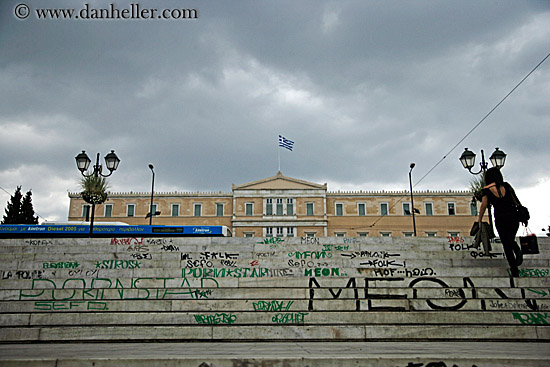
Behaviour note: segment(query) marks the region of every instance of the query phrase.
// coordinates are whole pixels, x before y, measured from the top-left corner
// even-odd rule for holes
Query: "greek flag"
[[[282,147],[292,151],[293,149],[294,142],[285,138],[284,136],[279,135],[279,147]]]

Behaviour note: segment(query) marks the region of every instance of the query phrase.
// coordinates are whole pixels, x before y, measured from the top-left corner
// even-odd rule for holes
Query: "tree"
[[[21,203],[21,215],[22,223],[25,224],[38,224],[38,216],[36,215],[35,214],[32,202],[32,197],[31,199],[32,193],[30,189],[26,194]]]
[[[20,221],[21,201],[22,197],[21,190],[21,186],[18,186],[15,191],[7,205],[3,219],[2,224],[21,224]]]
[[[38,218],[35,214],[32,203],[32,193],[30,189],[26,194],[24,198],[21,192],[21,186],[18,186],[7,205],[3,219],[1,224],[38,224]]]

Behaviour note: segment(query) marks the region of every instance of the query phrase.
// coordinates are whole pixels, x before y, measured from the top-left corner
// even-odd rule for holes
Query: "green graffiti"
[[[106,302],[90,301],[36,301],[34,309],[42,311],[51,311],[78,310],[84,310],[101,311],[108,310]]]
[[[547,277],[550,273],[550,269],[519,269],[519,277],[534,278],[543,277]],[[508,268],[508,273],[511,277],[511,272]]]
[[[546,290],[536,290],[528,288],[527,289],[527,290],[540,295],[542,297],[546,297],[550,295],[550,289]]]
[[[55,263],[53,262],[47,263],[43,263],[43,269],[74,269],[79,267],[80,265],[79,263],[75,261],[76,262],[59,262]]]
[[[244,278],[265,277],[269,273],[269,269],[265,268],[257,267],[252,268],[186,268],[182,269],[182,278],[232,278]]]
[[[310,268],[304,270],[305,272],[305,276],[309,276],[309,277],[313,276],[317,277],[326,276],[340,276],[340,269],[338,268]]]
[[[237,316],[233,314],[219,313],[214,314],[216,315],[194,315],[195,321],[199,324],[215,325],[222,324],[232,324],[236,322]]]
[[[284,301],[259,301],[257,302],[253,302],[253,306],[255,311],[288,311],[293,303],[295,302],[293,301],[288,301],[286,305]]]
[[[140,264],[141,263],[136,260],[105,260],[101,261],[97,261],[95,265],[97,270],[98,269],[130,269],[141,268]]]
[[[279,237],[267,237],[269,238],[266,238],[262,241],[256,243],[258,244],[279,244],[284,242],[284,239]]]
[[[177,295],[186,295],[193,299],[208,299],[214,292],[211,288],[218,288],[220,284],[214,279],[204,277],[200,281],[200,286],[191,286],[189,279],[161,278],[137,278],[123,279],[95,278],[91,279],[79,278],[72,278],[64,280],[33,279],[31,289],[19,290],[19,300],[34,299],[38,298],[47,300],[60,301],[80,300],[87,301],[105,299],[105,291],[109,289],[116,291],[119,299],[136,300],[159,299],[178,299]],[[148,287],[140,287],[140,281],[147,281],[152,284]],[[205,283],[214,283],[211,287],[205,290]]]
[[[521,324],[536,325],[546,325],[550,324],[550,315],[547,313],[534,312],[532,313],[524,313],[514,312],[513,315],[514,319],[519,320]]]
[[[287,253],[289,257],[296,257],[296,259],[319,259],[332,258],[332,253],[324,251],[310,251],[300,252],[296,251],[296,252]]]
[[[304,323],[304,316],[308,315],[308,313],[296,312],[292,313],[280,313],[272,317],[272,321],[273,323],[282,324],[300,324]]]

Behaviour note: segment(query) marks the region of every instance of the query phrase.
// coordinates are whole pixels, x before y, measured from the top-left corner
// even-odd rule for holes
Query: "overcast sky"
[[[386,1],[256,1],[132,1],[144,8],[198,10],[198,19],[102,20],[37,19],[37,8],[89,8],[131,9],[128,1],[54,1],[4,0],[0,1],[0,188],[0,202],[3,209],[17,185],[32,191],[35,210],[44,220],[67,220],[70,192],[80,191],[74,157],[84,149],[93,160],[114,148],[122,163],[110,179],[112,191],[150,191],[151,179],[148,163],[155,164],[157,191],[231,191],[231,186],[277,174],[278,134],[295,141],[294,151],[280,150],[282,174],[318,183],[328,183],[328,190],[408,190],[409,163],[414,162],[413,181],[423,179],[414,190],[467,189],[473,176],[462,167],[458,159],[466,146],[479,155],[484,148],[487,159],[497,146],[508,155],[503,173],[532,213],[531,229],[540,234],[550,223],[550,148],[550,59],[543,63],[511,96],[453,151],[448,152],[524,77],[550,53],[550,1]],[[30,11],[26,19],[25,7],[16,7],[24,1]]]

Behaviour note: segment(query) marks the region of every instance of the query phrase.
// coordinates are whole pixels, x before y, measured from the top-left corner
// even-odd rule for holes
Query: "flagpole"
[[[282,171],[281,170],[280,157],[280,150],[281,150],[279,146],[278,148],[278,172]]]
[[[292,150],[294,143],[294,142],[280,135],[279,136],[279,142],[278,147],[279,145],[278,156],[278,172],[282,171],[281,170],[280,155],[280,148],[283,147],[291,151],[293,151]]]

